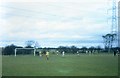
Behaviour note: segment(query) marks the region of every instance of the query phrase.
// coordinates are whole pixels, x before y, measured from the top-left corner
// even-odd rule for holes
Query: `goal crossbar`
[[[16,57],[17,50],[20,49],[28,49],[26,50],[30,49],[33,49],[34,51],[34,55],[35,57],[35,53],[36,49],[34,48],[15,48],[15,55]]]

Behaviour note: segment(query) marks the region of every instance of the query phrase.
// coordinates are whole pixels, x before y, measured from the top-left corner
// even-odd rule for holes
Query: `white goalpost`
[[[15,48],[15,52],[14,50],[15,54],[14,52],[15,56],[17,55],[17,50],[21,50],[19,49],[24,50],[22,49],[27,50],[31,50],[29,49],[34,50],[34,57],[35,55],[36,49],[34,48]]]

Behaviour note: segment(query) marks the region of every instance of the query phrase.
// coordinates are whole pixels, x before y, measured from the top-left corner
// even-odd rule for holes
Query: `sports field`
[[[2,55],[0,53],[0,78],[2,75]]]
[[[79,56],[71,54],[64,55],[66,56],[64,57],[60,56],[62,55],[50,55],[50,59],[48,60],[47,61],[44,55],[41,59],[39,56],[27,55],[20,55],[15,57],[13,56],[3,56],[2,63],[3,64],[2,71],[3,76],[117,76],[118,74],[118,56],[113,56],[113,54],[94,54],[96,55],[80,54]]]

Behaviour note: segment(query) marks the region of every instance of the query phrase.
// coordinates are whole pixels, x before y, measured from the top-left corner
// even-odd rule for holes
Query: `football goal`
[[[16,57],[17,53],[21,53],[19,52],[23,53],[21,52],[27,52],[27,54],[31,53],[32,52],[35,57],[35,55],[36,49],[34,48],[15,48],[15,52],[14,50],[15,53],[14,54]],[[26,50],[27,50],[28,51],[26,51]]]

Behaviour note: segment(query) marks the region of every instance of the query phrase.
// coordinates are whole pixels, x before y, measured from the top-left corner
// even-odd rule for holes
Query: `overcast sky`
[[[52,1],[50,0],[46,0],[42,1],[35,0],[23,1],[25,0],[15,2],[11,1],[2,1],[0,5],[0,29],[1,27],[0,34],[0,46],[4,46],[12,44],[23,46],[25,46],[25,41],[29,40],[33,40],[38,42],[41,47],[51,47],[66,46],[70,46],[74,45],[78,47],[87,46],[87,47],[94,46],[103,46],[102,34],[103,36],[111,31],[111,20],[107,19],[111,17],[111,10],[112,4],[111,6],[111,1],[107,0],[63,0],[65,1],[57,0]]]

